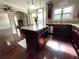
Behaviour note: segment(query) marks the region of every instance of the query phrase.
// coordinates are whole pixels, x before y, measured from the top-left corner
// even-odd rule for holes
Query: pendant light
[[[43,12],[43,10],[41,6],[41,0],[40,1],[40,9],[39,7],[38,12]]]
[[[31,3],[30,9],[35,9],[35,4],[34,6],[33,0],[32,1],[32,5]]]
[[[30,14],[29,2],[26,3],[28,4],[27,11],[28,13],[26,14]]]

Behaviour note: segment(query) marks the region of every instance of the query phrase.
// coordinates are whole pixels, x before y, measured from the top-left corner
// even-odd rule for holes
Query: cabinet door
[[[57,35],[69,37],[71,34],[71,26],[67,25],[55,25],[54,28],[54,35]]]

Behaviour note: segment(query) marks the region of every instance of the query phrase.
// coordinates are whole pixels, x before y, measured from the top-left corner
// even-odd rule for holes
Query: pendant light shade
[[[38,12],[43,12],[43,9],[41,7],[41,0],[40,1],[40,9],[39,7]]]
[[[35,4],[34,6],[33,0],[32,1],[32,5],[31,3],[30,9],[35,9]]]
[[[43,12],[43,9],[41,8],[37,11],[39,12]]]
[[[30,9],[35,9],[35,5],[33,3],[30,7]]]

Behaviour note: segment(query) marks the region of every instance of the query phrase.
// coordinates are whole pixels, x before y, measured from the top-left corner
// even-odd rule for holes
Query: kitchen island
[[[25,37],[26,37],[27,47],[30,51],[30,49],[33,50],[34,50],[38,52],[43,46],[45,43],[45,39],[47,35],[48,27],[44,26],[39,26],[36,25],[32,26],[27,26],[21,27],[22,33],[24,33]]]

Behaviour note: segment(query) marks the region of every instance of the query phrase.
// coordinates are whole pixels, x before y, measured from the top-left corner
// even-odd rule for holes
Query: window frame
[[[70,7],[59,8],[54,10],[54,19],[58,20],[63,19],[71,19],[72,17],[73,8],[74,7],[70,6],[72,9],[70,12],[65,13],[63,12],[65,8],[69,8]],[[55,11],[59,9],[61,9],[61,10],[60,14],[55,14]],[[70,17],[68,18],[63,18],[63,14],[64,16],[66,14],[70,14]],[[56,15],[61,15],[60,18],[60,19],[55,18]]]

